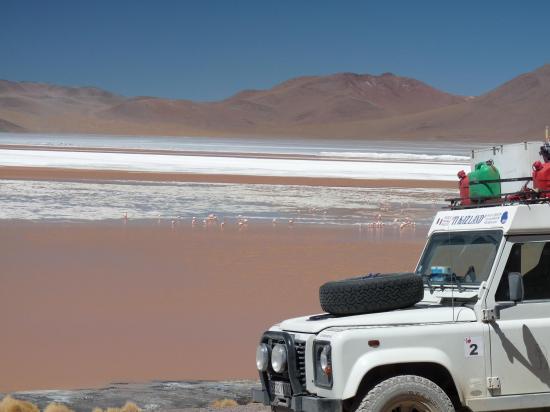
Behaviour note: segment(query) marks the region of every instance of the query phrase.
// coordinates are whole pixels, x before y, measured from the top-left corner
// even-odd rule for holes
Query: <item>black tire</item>
[[[359,406],[356,412],[390,412],[395,410],[402,411],[433,412],[455,412],[454,405],[446,393],[436,384],[430,380],[419,376],[411,375],[403,375],[393,377],[381,382],[369,391]]]
[[[396,273],[398,274],[374,275],[362,276],[338,281],[328,282],[321,286],[319,292],[321,306],[324,311],[336,315],[352,315],[387,311],[409,307],[422,300],[424,293],[423,282],[421,276],[411,273]]]

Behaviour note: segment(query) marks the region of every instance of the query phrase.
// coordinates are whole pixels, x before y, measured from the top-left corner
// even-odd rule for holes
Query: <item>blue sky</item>
[[[0,79],[27,80],[78,86],[93,85],[127,96],[145,95],[202,100],[222,99],[242,89],[271,87],[277,83],[295,76],[347,72],[379,74],[385,72],[416,78],[449,92],[466,95],[481,94],[518,75],[550,62],[550,1],[445,1],[340,1],[232,0],[162,1],[1,0],[0,39]]]

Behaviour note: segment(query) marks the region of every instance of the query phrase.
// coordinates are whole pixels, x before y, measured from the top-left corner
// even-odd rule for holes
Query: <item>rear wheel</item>
[[[402,375],[393,377],[381,382],[368,392],[366,396],[358,407],[357,412],[455,412],[453,404],[447,395],[437,384],[423,377],[412,375]]]

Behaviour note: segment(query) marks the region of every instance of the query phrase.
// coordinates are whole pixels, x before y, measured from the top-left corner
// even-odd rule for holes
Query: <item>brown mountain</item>
[[[483,95],[473,98],[468,98],[463,102],[421,112],[405,114],[386,119],[368,119],[336,124],[329,124],[319,127],[313,125],[291,130],[285,129],[285,133],[307,136],[327,136],[377,138],[435,138],[486,141],[517,141],[523,139],[542,138],[545,126],[550,124],[550,65],[545,65],[533,71],[519,76]]]
[[[489,92],[462,104],[426,112],[404,119],[396,125],[394,130],[401,129],[405,134],[417,132],[426,133],[431,136],[449,136],[484,139],[509,140],[527,139],[535,137],[541,137],[546,125],[550,123],[550,65],[545,65],[534,71],[519,76],[509,81]],[[410,123],[407,128],[404,123]]]
[[[229,107],[255,108],[275,114],[278,122],[282,121],[291,124],[319,124],[364,119],[373,119],[389,117],[409,113],[413,113],[463,102],[464,98],[442,92],[414,79],[400,77],[387,73],[378,76],[343,73],[329,76],[305,77],[290,80],[266,91],[244,91],[221,103]]]
[[[0,119],[0,131],[9,132],[23,132],[26,130],[25,129],[11,122],[7,121],[3,119]]]
[[[386,73],[379,76],[364,74],[343,73],[326,76],[314,76],[291,79],[267,90],[246,90],[219,102],[198,102],[147,97],[125,98],[96,88],[84,87],[80,88],[56,86],[37,83],[0,81],[0,129],[35,131],[126,134],[213,135],[265,135],[367,138],[466,138],[480,140],[529,138],[538,135],[550,119],[550,64],[529,73],[522,75],[479,97],[469,98],[448,94],[417,80]]]
[[[550,63],[532,72],[521,75],[472,101],[464,113],[460,112],[443,125],[452,130],[471,130],[489,134],[493,128],[504,137],[524,137],[540,135],[546,125],[550,123]]]
[[[305,77],[293,79],[280,84],[268,90],[249,90],[241,92],[223,101],[210,103],[196,103],[185,100],[172,100],[143,97],[129,99],[97,114],[102,118],[114,120],[122,119],[126,121],[170,123],[197,128],[206,129],[252,132],[257,128],[262,129],[273,127],[300,125],[316,125],[366,119],[377,119],[442,107],[463,102],[464,98],[444,93],[416,80],[387,74],[377,76],[343,73],[329,76]]]

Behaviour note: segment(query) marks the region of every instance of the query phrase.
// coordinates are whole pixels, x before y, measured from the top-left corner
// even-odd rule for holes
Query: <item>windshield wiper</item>
[[[454,282],[456,285],[459,293],[461,293],[466,290],[465,289],[462,285],[458,278],[458,276],[453,272],[451,276],[451,282],[455,281]]]
[[[434,293],[434,288],[431,281],[431,275],[422,275],[422,277],[426,286],[428,286],[431,295],[432,294]]]
[[[441,284],[435,285],[443,291],[445,290],[445,283],[449,283],[456,286],[459,293],[466,291],[466,288],[463,286],[458,277],[455,273],[452,273],[447,280],[443,281]],[[430,294],[433,294],[435,289],[431,279],[431,275],[422,275],[423,280],[426,286],[429,288]]]

